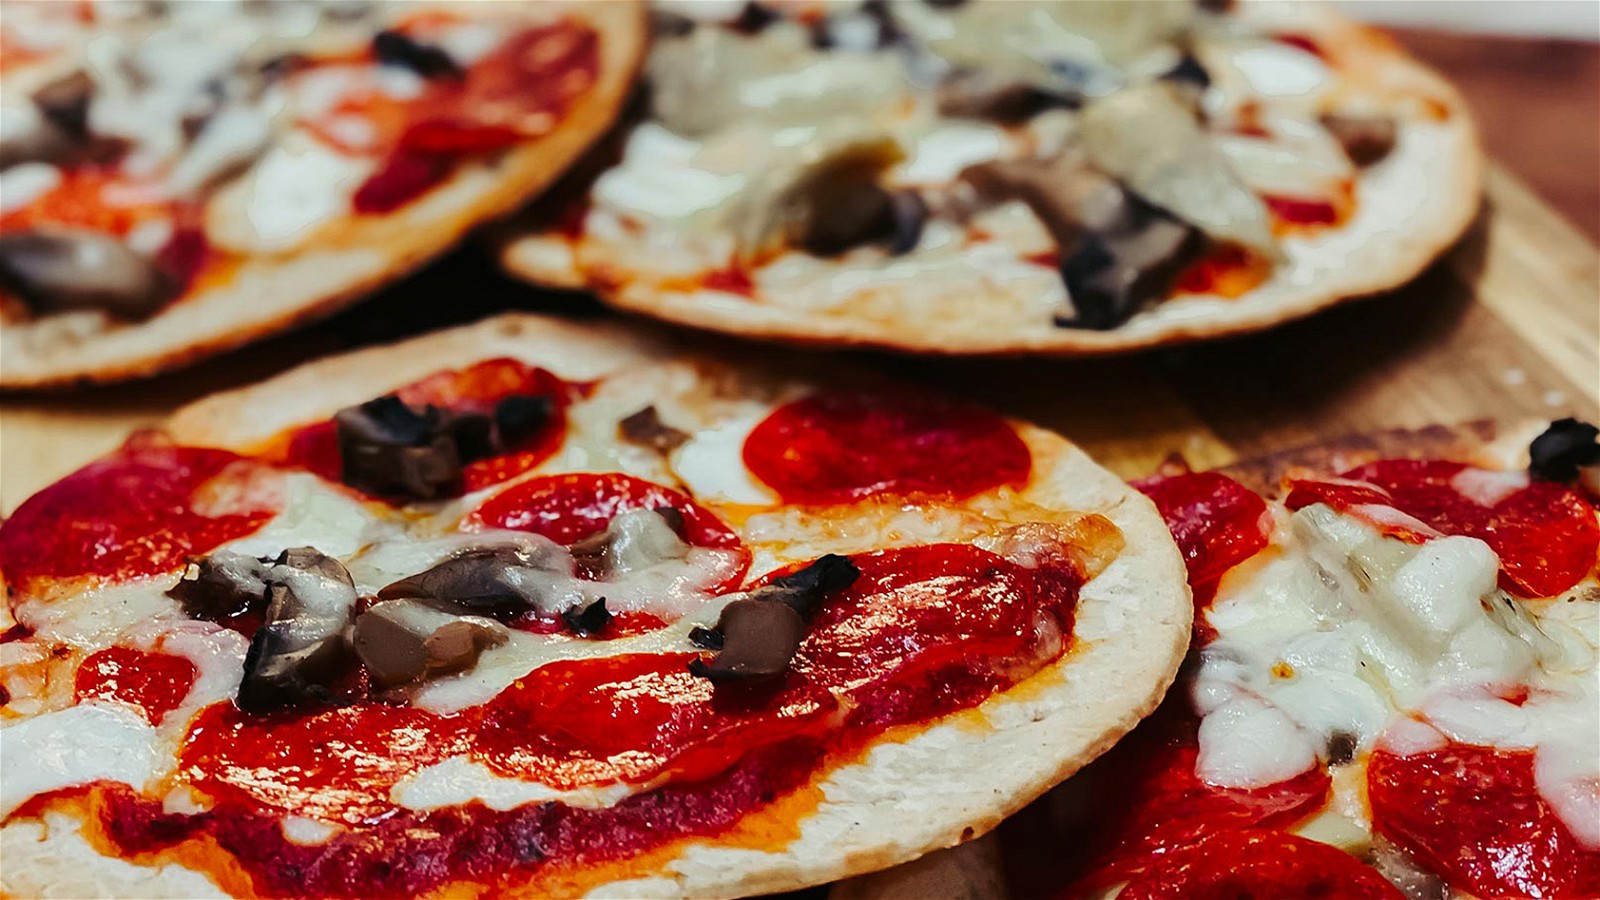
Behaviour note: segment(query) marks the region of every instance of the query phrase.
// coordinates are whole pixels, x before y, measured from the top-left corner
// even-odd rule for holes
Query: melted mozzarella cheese
[[[51,599],[24,601],[16,610],[19,620],[32,629],[40,640],[68,644],[78,648],[95,649],[108,645],[125,629],[153,620],[169,620],[181,617],[179,604],[164,594],[177,579],[171,574],[68,593]]]
[[[338,153],[304,131],[291,131],[280,139],[245,176],[225,186],[207,203],[205,229],[208,238],[219,246],[240,253],[278,253],[304,246],[323,223],[348,213],[353,192],[375,168],[372,161]]]
[[[778,501],[772,490],[756,480],[743,461],[743,447],[750,433],[768,414],[768,409],[754,414],[735,418],[719,426],[699,431],[672,455],[671,464],[678,477],[695,497],[723,503],[770,506]]]
[[[1498,559],[1482,541],[1458,536],[1436,538],[1419,545],[1385,537],[1358,517],[1314,506],[1279,518],[1271,550],[1229,573],[1207,619],[1219,636],[1204,648],[1193,688],[1195,705],[1202,715],[1198,775],[1214,784],[1245,788],[1271,785],[1308,769],[1336,743],[1354,739],[1358,761],[1334,766],[1334,777],[1364,772],[1363,753],[1377,744],[1402,756],[1438,749],[1450,741],[1535,752],[1538,790],[1579,838],[1592,845],[1600,835],[1600,691],[1594,683],[1594,646],[1600,642],[1600,616],[1583,604],[1538,601],[1547,614],[1535,620],[1525,602],[1508,598],[1497,589]],[[1338,834],[1341,846],[1364,845],[1363,811],[1352,801],[1305,824],[1306,834]],[[1532,691],[1525,703],[1507,702],[1496,691],[1520,684]]]
[[[596,182],[593,192],[595,202],[618,211],[657,221],[689,222],[706,217],[727,205],[749,182],[748,176],[735,173],[718,173],[692,164],[701,147],[698,142],[676,135],[660,125],[646,122],[631,132],[622,164],[607,171]]]
[[[609,807],[631,795],[637,788],[624,784],[561,791],[540,782],[509,778],[497,774],[481,764],[460,756],[449,758],[420,770],[395,785],[391,792],[391,801],[410,810],[424,811],[478,802],[498,812],[529,804],[556,801],[569,806],[595,808]]]
[[[1008,139],[1004,132],[993,126],[971,122],[951,122],[933,128],[910,144],[908,159],[899,164],[890,176],[899,183],[918,185],[942,185],[951,182],[968,166],[998,158],[1007,151]]]
[[[0,730],[0,742],[10,763],[0,784],[0,817],[7,815],[28,799],[42,793],[98,781],[113,781],[141,789],[161,772],[156,757],[161,747],[151,726],[140,715],[120,704],[90,702],[30,718]]]
[[[24,207],[53,190],[60,184],[62,179],[60,170],[47,162],[25,162],[5,169],[0,175],[0,213],[9,213]]]
[[[1319,57],[1302,49],[1274,41],[1250,45],[1234,51],[1228,58],[1234,68],[1245,80],[1252,92],[1263,97],[1302,96],[1317,93],[1333,84],[1332,73]]]
[[[341,557],[352,555],[367,545],[392,533],[395,527],[372,514],[364,503],[324,483],[314,475],[291,473],[283,476],[281,511],[260,530],[251,535],[225,544],[220,548],[256,557],[271,558],[291,547],[311,546],[330,556]]]

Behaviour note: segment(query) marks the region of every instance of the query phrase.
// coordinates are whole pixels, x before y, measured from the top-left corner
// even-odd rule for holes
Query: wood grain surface
[[[1508,422],[1573,415],[1600,418],[1600,254],[1589,241],[1503,170],[1492,171],[1481,218],[1464,242],[1416,281],[1398,291],[1248,337],[1118,358],[1089,360],[966,360],[857,357],[905,378],[947,390],[1064,432],[1126,478],[1146,474],[1170,452],[1181,451],[1197,466],[1208,466],[1358,431],[1489,418]],[[496,276],[481,252],[469,247],[361,307],[322,324],[159,379],[82,392],[9,397],[0,402],[0,509],[9,511],[38,488],[116,446],[132,429],[154,425],[171,410],[210,391],[254,381],[319,355],[481,317],[500,309],[532,305],[587,316],[607,314],[582,298],[542,295]]]

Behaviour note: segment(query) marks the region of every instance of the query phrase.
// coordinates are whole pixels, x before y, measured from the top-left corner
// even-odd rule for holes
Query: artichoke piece
[[[1080,132],[1088,157],[1097,167],[1121,180],[1135,193],[1216,239],[1241,244],[1277,257],[1279,252],[1273,238],[1267,208],[1228,165],[1225,157],[1202,129],[1193,110],[1182,101],[1173,86],[1162,82],[1138,85],[1086,105],[1081,113]]]

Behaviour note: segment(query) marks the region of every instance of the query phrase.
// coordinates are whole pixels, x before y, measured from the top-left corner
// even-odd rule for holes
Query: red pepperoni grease
[[[788,675],[774,683],[714,685],[687,672],[688,653],[646,654],[550,663],[523,677],[488,703],[450,715],[372,702],[305,713],[247,717],[225,702],[199,715],[180,752],[183,778],[216,801],[214,810],[190,817],[162,814],[159,801],[136,798],[124,790],[104,790],[101,821],[113,843],[128,854],[157,849],[205,833],[238,858],[257,892],[272,895],[390,896],[423,892],[462,878],[496,884],[513,875],[532,876],[540,865],[583,864],[625,857],[685,834],[714,834],[801,783],[815,770],[821,751],[848,753],[889,727],[968,708],[1060,655],[1082,578],[1075,569],[1028,569],[970,545],[931,545],[855,556],[861,577],[820,609]],[[389,790],[412,771],[463,754],[495,771],[563,787],[647,782],[670,773],[674,781],[605,809],[585,810],[554,804],[530,805],[499,814],[478,805],[419,813],[394,805]],[[322,847],[300,847],[285,840],[277,823],[284,812],[340,821],[350,827]]]
[[[1462,493],[1452,482],[1473,467],[1457,462],[1396,459],[1373,462],[1342,474],[1343,482],[1309,479],[1293,482],[1286,504],[1295,509],[1320,501],[1342,509],[1365,504],[1389,505],[1443,533],[1483,539],[1500,558],[1502,587],[1525,597],[1553,597],[1581,582],[1594,569],[1600,546],[1600,528],[1594,507],[1574,490],[1552,482],[1534,481],[1503,495],[1490,506]],[[1381,526],[1385,533],[1418,543],[1429,535],[1401,526]]]
[[[542,428],[519,443],[511,452],[466,464],[463,468],[464,490],[468,493],[503,482],[531,469],[555,453],[564,438],[568,386],[552,373],[513,359],[497,357],[463,369],[440,371],[394,391],[406,403],[417,407],[431,405],[459,412],[492,412],[496,402],[514,394],[550,397],[554,405],[554,412]],[[304,467],[328,481],[340,482],[342,467],[334,423],[331,419],[303,427],[291,433],[280,455],[285,463]]]
[[[790,504],[841,504],[880,494],[929,494],[963,498],[1004,485],[1021,486],[1032,469],[1029,449],[1006,420],[978,408],[908,393],[821,393],[779,407],[753,429],[744,444],[743,459],[752,473]]]
[[[255,464],[227,451],[172,446],[145,435],[136,435],[119,450],[67,476],[29,498],[0,527],[0,568],[14,592],[26,590],[31,579],[62,579],[89,576],[121,581],[179,569],[189,556],[206,552],[221,544],[253,533],[275,514],[275,509],[249,508],[214,516],[195,511],[196,492],[231,466],[243,477]]]
[[[164,653],[146,651],[120,646],[112,646],[89,655],[79,666],[74,678],[75,697],[79,701],[94,698],[116,700],[137,707],[151,724],[159,724],[166,715],[181,704],[198,677],[198,669],[189,659]]]
[[[1539,792],[1534,779],[1534,752],[1451,743],[1441,749],[1404,756],[1380,748],[1372,754],[1366,774],[1375,830],[1416,857],[1428,869],[1443,874],[1451,885],[1482,897],[1600,898],[1600,851],[1583,848]]]

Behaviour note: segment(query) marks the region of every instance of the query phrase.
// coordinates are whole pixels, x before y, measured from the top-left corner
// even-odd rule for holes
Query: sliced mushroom
[[[991,204],[1018,199],[1030,208],[1050,232],[1065,254],[1084,232],[1115,228],[1126,214],[1129,199],[1126,192],[1111,178],[1088,165],[1080,154],[1065,152],[1050,157],[988,161],[970,166],[959,175],[962,181],[972,186],[981,202]]]
[[[1532,440],[1529,449],[1530,462],[1529,471],[1538,478],[1565,483],[1578,478],[1582,469],[1600,465],[1600,428],[1570,417],[1552,423],[1546,430]]]
[[[177,284],[153,264],[110,235],[78,230],[54,229],[47,231],[24,231],[0,235],[0,285],[20,298],[33,312],[42,314],[82,309],[100,310],[121,319],[140,320],[155,313],[177,294]]]
[[[618,430],[619,436],[625,441],[666,454],[690,440],[690,434],[663,423],[655,406],[649,405],[619,421]]]
[[[1008,124],[1021,123],[1048,109],[1064,106],[1076,106],[1075,102],[1061,96],[1052,94],[1033,85],[981,69],[959,71],[941,81],[937,87],[936,98],[939,112],[945,116],[991,120]]]
[[[342,463],[342,482],[371,494],[431,500],[459,492],[462,482],[462,463],[454,440],[444,427],[444,413],[436,407],[412,408],[393,394],[336,412],[334,419]]]
[[[1073,311],[1055,317],[1056,325],[1103,330],[1121,325],[1142,308],[1166,296],[1177,273],[1194,257],[1203,243],[1194,229],[1152,209],[1142,224],[1103,234],[1086,236],[1062,263],[1061,271]]]
[[[1080,118],[1082,143],[1092,164],[1123,182],[1131,191],[1216,239],[1245,245],[1273,256],[1279,256],[1266,207],[1230,167],[1225,156],[1201,128],[1194,111],[1171,84],[1156,82],[1136,85],[1085,105]]]
[[[396,599],[376,603],[358,615],[352,633],[351,644],[375,682],[385,687],[393,687],[470,669],[485,650],[506,644],[509,639],[509,630],[499,622],[479,616],[465,616],[456,611],[418,600]]]
[[[229,551],[219,551],[189,563],[180,581],[166,592],[167,596],[179,601],[185,614],[192,618],[214,621],[231,618],[264,607],[267,592],[266,575],[268,564],[261,559]]]
[[[800,247],[819,255],[832,255],[859,244],[877,241],[902,245],[906,239],[901,230],[919,233],[925,210],[893,209],[889,193],[877,183],[885,170],[905,156],[898,142],[886,133],[845,125],[820,136],[771,165],[745,192],[731,216],[739,259],[750,264],[789,247]]]
[[[448,604],[465,612],[502,619],[537,610],[553,611],[569,607],[571,574],[569,564],[553,545],[504,545],[465,550],[424,571],[384,587],[377,595],[383,599],[423,599]]]
[[[373,51],[381,63],[406,68],[426,79],[463,77],[463,71],[459,64],[442,48],[420,42],[402,32],[391,30],[377,32],[373,40]]]
[[[1378,115],[1329,114],[1322,116],[1321,123],[1337,140],[1353,163],[1361,167],[1369,166],[1387,157],[1395,147],[1398,135],[1398,124],[1392,116]]]
[[[787,671],[805,635],[807,625],[825,599],[850,586],[859,576],[859,569],[847,558],[829,553],[801,569],[776,579],[725,605],[715,630],[697,629],[690,636],[697,646],[716,649],[717,655],[709,661],[696,658],[688,666],[695,675],[715,681],[769,678]]]
[[[651,509],[635,509],[623,511],[613,516],[604,530],[574,544],[568,548],[581,567],[595,577],[614,578],[653,567],[663,562],[686,557],[691,547],[680,536],[684,525],[682,513],[670,506]]]
[[[450,412],[430,405],[415,409],[393,394],[336,412],[334,416],[342,463],[342,481],[373,495],[430,500],[460,493],[463,465],[501,453],[542,429],[555,410],[552,398],[536,395],[513,395],[498,402],[492,415],[474,412]]]
[[[351,577],[339,561],[308,547],[286,549],[263,574],[267,587],[264,621],[256,633],[244,661],[244,674],[237,701],[241,710],[258,714],[330,699],[335,681],[348,670],[351,661],[343,636],[355,612],[357,594]]]

